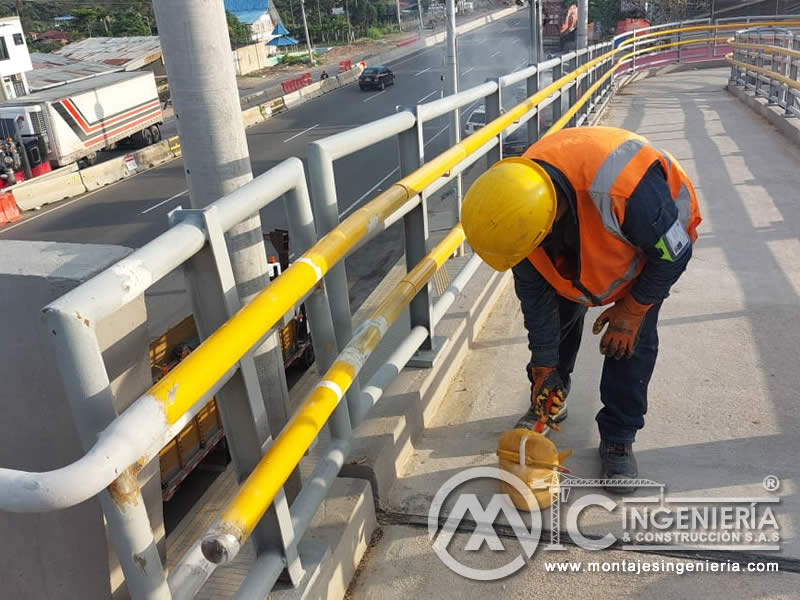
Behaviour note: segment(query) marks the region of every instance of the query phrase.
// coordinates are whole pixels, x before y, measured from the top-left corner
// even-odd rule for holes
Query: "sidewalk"
[[[689,269],[672,291],[661,312],[659,361],[650,386],[650,410],[636,446],[640,475],[664,485],[667,499],[741,499],[780,499],[771,505],[779,525],[781,550],[689,551],[590,552],[568,543],[562,552],[545,552],[540,548],[549,540],[551,511],[542,512],[543,533],[539,548],[519,573],[495,582],[472,582],[450,571],[434,553],[428,535],[428,511],[434,495],[446,480],[470,467],[497,464],[495,452],[498,435],[512,426],[527,405],[530,387],[523,373],[528,356],[526,334],[513,288],[508,285],[435,416],[403,465],[397,483],[389,490],[372,490],[381,501],[382,537],[362,561],[361,574],[350,590],[352,600],[422,597],[463,598],[496,593],[505,598],[794,598],[800,581],[800,536],[797,529],[800,506],[797,490],[800,412],[796,411],[800,372],[797,367],[798,313],[800,306],[800,212],[796,189],[800,151],[724,89],[729,69],[684,71],[638,82],[622,90],[613,100],[604,123],[637,131],[673,154],[695,182],[704,219]],[[567,463],[576,477],[598,477],[596,413],[600,405],[597,389],[603,359],[588,326],[573,380],[569,418],[553,438],[561,450],[574,450]],[[679,578],[670,573],[546,573],[546,561],[643,561],[675,563],[707,559],[721,562],[778,561],[782,573],[692,573]],[[501,541],[508,552],[490,551],[485,543],[475,552],[464,552],[468,533],[456,533],[448,547],[452,555],[475,568],[499,567],[521,552],[509,528]],[[614,512],[596,508],[581,513],[580,532],[585,536],[623,535],[619,505]],[[485,508],[498,483],[494,480],[468,481],[459,491],[475,493]],[[573,488],[561,508],[562,542],[566,541],[567,511],[580,499],[603,490]],[[777,476],[782,484],[775,494],[762,485],[767,475]],[[657,492],[645,488],[637,493],[639,505]],[[592,309],[587,324],[600,312]]]

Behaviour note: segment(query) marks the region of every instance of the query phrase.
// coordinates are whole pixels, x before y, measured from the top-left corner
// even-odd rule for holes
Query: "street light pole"
[[[538,51],[538,39],[539,33],[537,25],[537,20],[538,0],[529,0],[529,22],[530,36],[529,59],[529,64],[534,65],[541,61]]]
[[[423,13],[422,4],[422,0],[418,0],[417,2],[419,18],[419,25],[420,35],[421,35],[424,29]]]
[[[576,35],[576,49],[582,49],[587,47],[588,25],[588,0],[578,0],[578,19]]]
[[[306,16],[305,7],[304,9],[305,0],[300,0],[301,7],[301,11],[303,22],[304,29],[309,60],[310,65],[314,65],[314,60],[312,47],[309,34]]]
[[[401,31],[402,29],[401,13],[400,0],[396,0],[397,17],[398,23],[398,27]]]
[[[455,0],[446,0],[446,28],[447,38],[446,42],[445,95],[457,94],[459,90],[458,77]],[[451,147],[459,142],[461,133],[460,126],[459,110],[457,108],[450,113],[449,124],[449,135]],[[462,192],[462,179],[460,174],[456,177],[455,184],[456,201],[455,206],[454,226],[460,219]],[[458,255],[463,255],[463,245],[458,250]]]

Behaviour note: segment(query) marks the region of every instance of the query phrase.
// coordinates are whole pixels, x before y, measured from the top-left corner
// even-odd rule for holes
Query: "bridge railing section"
[[[757,27],[736,32],[735,36],[728,41],[732,51],[727,58],[731,65],[730,82],[753,92],[755,96],[765,98],[769,103],[783,108],[785,116],[800,117],[800,79],[798,71],[800,64],[800,28],[778,27]]]
[[[427,199],[485,156],[489,164],[503,157],[503,140],[525,125],[529,143],[562,127],[592,125],[614,92],[618,75],[648,66],[647,56],[665,57],[664,51],[717,42],[717,32],[734,30],[742,24],[667,24],[518,70],[446,98],[399,109],[395,115],[309,144],[307,174],[300,160],[292,157],[203,210],[174,210],[168,231],[43,309],[44,322],[86,454],[74,463],[42,474],[0,468],[0,511],[45,512],[66,508],[98,495],[105,515],[109,537],[119,559],[133,599],[193,598],[217,565],[232,561],[247,538],[252,538],[258,556],[237,597],[265,597],[285,570],[295,586],[303,575],[303,560],[297,547],[350,450],[353,428],[361,423],[396,374],[415,356],[422,365],[436,352],[433,333],[436,325],[480,264],[476,255],[469,259],[444,293],[434,303],[428,289],[430,279],[465,240],[458,223],[431,250],[427,224]],[[225,510],[167,578],[154,543],[135,475],[215,395],[241,487]],[[120,310],[177,267],[184,267],[202,344],[120,415],[114,411],[108,377],[96,336],[96,323]],[[250,351],[300,302],[305,303],[321,379],[281,432],[270,432]],[[278,198],[285,198],[291,238],[299,258],[245,306],[240,306],[224,236],[226,231]],[[358,329],[353,330],[343,258],[400,220],[404,224],[407,273]],[[336,184],[335,160],[397,138],[399,180],[340,221]],[[484,127],[432,158],[425,155],[424,123],[483,101],[488,121]],[[362,366],[394,321],[407,310],[412,324],[409,334],[394,347],[391,357],[361,389],[358,377]],[[281,487],[326,424],[331,437],[312,474],[290,506]],[[523,85],[523,100],[506,109],[507,100]],[[686,56],[673,51],[672,63]]]

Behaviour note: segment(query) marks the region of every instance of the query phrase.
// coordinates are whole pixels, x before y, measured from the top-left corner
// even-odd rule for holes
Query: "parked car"
[[[485,106],[481,105],[471,112],[464,126],[465,135],[471,135],[486,124],[486,117]]]
[[[386,86],[395,84],[395,76],[389,68],[383,66],[367,67],[359,77],[359,86],[361,90],[376,89],[384,90]]]
[[[523,124],[511,134],[503,139],[502,152],[504,157],[520,156],[527,150],[528,146],[527,126]]]

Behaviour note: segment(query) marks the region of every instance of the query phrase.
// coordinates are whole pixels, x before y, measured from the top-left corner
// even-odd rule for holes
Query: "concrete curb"
[[[765,98],[757,97],[743,88],[729,83],[726,87],[727,91],[769,122],[784,136],[795,145],[800,146],[800,124],[796,117],[792,118],[786,118],[784,108],[774,105],[770,105]]]
[[[401,371],[370,415],[354,432],[353,449],[339,476],[368,479],[370,483],[378,509],[401,473],[413,448],[414,441],[419,437],[439,408],[449,384],[458,371],[469,349],[476,338],[496,301],[511,281],[510,272],[502,274],[492,271],[487,265],[482,265],[435,330],[436,337],[446,340],[431,369],[405,369]]]
[[[371,536],[378,526],[369,482],[358,479],[339,477],[333,483],[328,495],[317,512],[299,547],[306,575],[295,589],[279,582],[268,597],[273,600],[298,600],[308,598],[325,598],[331,600],[344,598],[348,587],[369,544]]]

